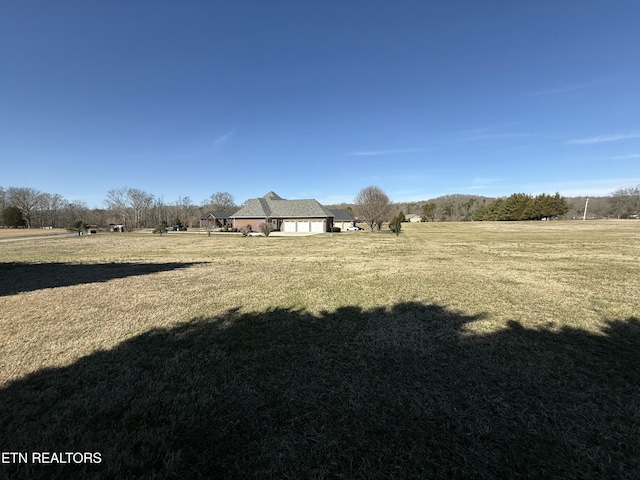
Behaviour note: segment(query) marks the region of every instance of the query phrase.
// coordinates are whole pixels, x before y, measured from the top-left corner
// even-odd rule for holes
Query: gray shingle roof
[[[333,210],[329,210],[333,213],[335,223],[336,222],[343,222],[348,221],[350,222],[355,220],[355,219],[347,210],[343,209],[331,209]]]
[[[265,199],[261,198],[254,198],[246,201],[242,206],[235,214],[230,217],[234,218],[266,218],[270,216],[271,211]]]
[[[284,200],[274,192],[272,191],[270,191],[262,197],[263,199],[278,200]]]
[[[208,211],[201,216],[201,220],[205,220],[207,218],[212,215],[214,217],[218,219],[228,219],[234,213],[231,211]]]
[[[324,207],[315,199],[293,200],[287,200],[283,199],[273,192],[270,192],[262,197],[247,200],[244,204],[231,218],[283,218],[287,217],[291,218],[322,217],[334,217],[333,213]]]

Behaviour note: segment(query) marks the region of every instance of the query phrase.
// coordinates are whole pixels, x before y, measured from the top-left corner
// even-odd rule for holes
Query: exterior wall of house
[[[236,228],[240,229],[245,227],[250,224],[252,231],[256,232],[260,232],[260,224],[265,223],[267,220],[263,218],[258,219],[254,218],[253,219],[245,218],[239,219],[233,219],[232,225]]]
[[[280,227],[280,231],[286,231],[285,229],[288,222],[322,222],[322,232],[330,232],[333,225],[332,218],[310,218],[289,218],[277,219]],[[234,219],[234,227],[240,229],[250,224],[253,232],[260,232],[260,224],[266,221],[264,218],[258,219],[250,219]],[[299,226],[297,225],[294,231],[298,231]],[[268,221],[274,220],[272,219]]]
[[[342,230],[354,224],[350,221],[338,221],[333,223],[333,226],[338,227]]]
[[[302,217],[298,218],[292,217],[294,218],[287,218],[283,219],[281,231],[288,232],[286,231],[295,232],[330,232],[333,225],[333,218],[311,217]],[[318,230],[315,229],[318,228],[317,223],[322,223]],[[295,222],[295,226],[291,224]]]

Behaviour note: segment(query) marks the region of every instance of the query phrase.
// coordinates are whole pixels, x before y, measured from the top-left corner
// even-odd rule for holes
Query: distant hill
[[[479,195],[459,194],[449,194],[430,199],[408,202],[394,202],[392,213],[394,215],[401,211],[406,215],[413,214],[423,215],[423,206],[428,203],[434,204],[437,218],[447,221],[457,221],[467,219],[473,214],[474,210],[499,198]],[[564,197],[570,209],[564,217],[568,219],[583,217],[586,200],[589,198],[587,217],[592,219],[612,217],[618,218],[616,211],[615,200],[613,196],[592,197],[581,196],[577,197]],[[325,206],[331,209],[346,209],[352,212],[355,205],[351,203],[342,203]]]

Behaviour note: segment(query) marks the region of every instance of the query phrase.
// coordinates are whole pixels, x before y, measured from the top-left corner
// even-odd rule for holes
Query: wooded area
[[[198,226],[201,214],[209,210],[226,211],[237,209],[232,195],[227,192],[217,192],[199,204],[195,204],[188,196],[180,197],[173,203],[165,203],[162,198],[135,188],[110,189],[104,202],[106,208],[90,208],[85,202],[72,202],[57,194],[52,194],[25,187],[0,188],[0,227],[52,228],[67,228],[80,220],[104,230],[111,225],[123,225],[126,230],[154,227],[164,222],[169,225],[184,225],[189,227]]]
[[[232,211],[238,208],[232,195],[227,192],[218,192],[199,203],[195,203],[189,196],[179,197],[173,203],[165,203],[163,198],[135,188],[126,187],[109,190],[104,201],[104,208],[90,208],[85,202],[69,201],[59,194],[43,192],[27,187],[12,187],[4,188],[0,186],[0,227],[53,228],[68,228],[80,220],[99,229],[107,229],[112,225],[123,225],[126,230],[138,228],[152,228],[164,222],[168,225],[198,226],[201,215],[208,211]],[[536,196],[520,193],[515,193],[507,197],[497,198],[459,194],[443,196],[424,201],[395,203],[385,212],[386,216],[373,222],[389,221],[401,212],[405,215],[416,214],[424,221],[494,221],[556,219],[583,219],[587,197],[564,198],[557,193],[553,195],[543,194]],[[606,197],[589,197],[586,219],[615,218],[620,219],[640,217],[640,185],[633,187],[619,188]],[[358,204],[357,198],[353,204],[327,205],[328,208],[346,208],[354,213]]]

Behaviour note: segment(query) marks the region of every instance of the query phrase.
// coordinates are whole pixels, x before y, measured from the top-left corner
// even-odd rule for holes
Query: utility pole
[[[588,201],[589,200],[587,197],[585,204],[583,219],[583,221],[586,220],[587,211]]]

